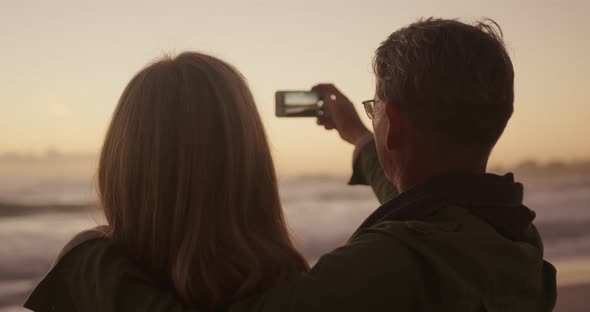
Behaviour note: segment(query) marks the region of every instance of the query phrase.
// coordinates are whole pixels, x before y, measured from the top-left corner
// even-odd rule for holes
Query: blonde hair
[[[166,57],[150,65],[138,73],[125,88],[115,111],[102,148],[98,172],[99,196],[114,240],[158,283],[172,287],[187,304],[216,309],[235,301],[268,289],[307,270],[307,263],[294,247],[287,230],[278,194],[275,172],[265,132],[253,98],[242,76],[235,68],[220,60],[202,53],[186,52],[174,58]]]

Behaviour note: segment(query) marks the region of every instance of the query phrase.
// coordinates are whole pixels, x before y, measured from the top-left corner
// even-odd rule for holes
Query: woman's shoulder
[[[100,297],[108,298],[104,304],[114,304],[113,299],[117,296],[107,293],[116,291],[125,279],[144,279],[144,276],[124,252],[109,239],[103,236],[95,235],[86,231],[76,236],[62,251],[56,263],[45,277],[33,291],[24,306],[32,311],[88,311],[98,309],[94,305],[103,301]],[[93,304],[92,308],[86,307]],[[106,310],[105,306],[100,310]]]

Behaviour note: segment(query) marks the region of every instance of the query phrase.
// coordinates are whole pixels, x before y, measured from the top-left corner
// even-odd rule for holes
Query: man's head
[[[430,18],[412,24],[393,33],[377,49],[374,64],[376,79],[376,98],[374,126],[379,155],[390,179],[395,179],[397,168],[413,161],[419,151],[431,155],[421,155],[422,159],[429,156],[433,159],[440,157],[451,159],[456,156],[465,159],[471,158],[476,161],[486,161],[493,147],[501,135],[513,111],[513,90],[514,74],[511,61],[505,49],[500,28],[495,22],[488,20],[471,25],[452,20],[434,19]]]

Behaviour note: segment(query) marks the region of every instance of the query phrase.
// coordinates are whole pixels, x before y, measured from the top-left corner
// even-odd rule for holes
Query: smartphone
[[[320,93],[309,91],[278,91],[275,93],[276,115],[278,117],[315,117],[323,115],[323,111],[322,107],[323,103],[322,97]]]

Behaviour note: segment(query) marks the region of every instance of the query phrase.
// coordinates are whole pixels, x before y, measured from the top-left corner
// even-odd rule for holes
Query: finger
[[[320,94],[324,102],[338,102],[349,101],[345,95],[337,88],[332,84],[318,84],[312,88],[312,91]]]
[[[322,107],[321,107],[324,112],[325,117],[326,116],[329,116],[331,111],[333,108],[335,104],[335,101],[329,96],[323,98],[322,101]]]
[[[334,122],[330,119],[326,119],[323,124],[325,129],[328,130],[334,129],[335,127],[335,126]]]
[[[317,117],[317,121],[316,121],[318,125],[324,125],[325,123],[329,123],[334,124],[334,123],[328,114],[324,111],[323,115]]]
[[[336,89],[334,85],[330,83],[321,83],[316,85],[311,88],[311,91],[318,92],[328,91],[331,90]]]
[[[323,125],[325,120],[325,117],[321,116],[318,116],[316,121],[317,125]]]
[[[312,87],[311,91],[316,92],[322,94],[339,95],[340,91],[332,84],[326,83],[321,83],[323,84],[314,85],[316,86]]]

